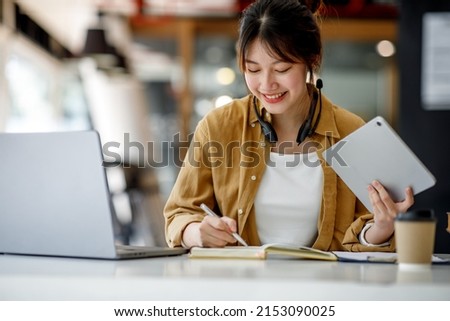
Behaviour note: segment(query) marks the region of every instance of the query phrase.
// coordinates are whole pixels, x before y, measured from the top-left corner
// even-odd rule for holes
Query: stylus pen
[[[204,211],[207,214],[211,216],[220,218],[220,216],[211,210],[208,206],[203,203],[200,206]],[[231,232],[232,236],[242,245],[244,246],[248,246],[248,245],[237,232]]]

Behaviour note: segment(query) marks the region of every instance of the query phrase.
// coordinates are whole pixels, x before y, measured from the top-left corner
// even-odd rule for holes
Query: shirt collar
[[[341,138],[339,133],[334,115],[334,111],[333,110],[335,107],[329,99],[322,94],[322,110],[319,122],[315,131],[318,134],[325,136],[330,136],[337,139]],[[320,106],[320,97],[317,104],[315,118],[319,112]]]

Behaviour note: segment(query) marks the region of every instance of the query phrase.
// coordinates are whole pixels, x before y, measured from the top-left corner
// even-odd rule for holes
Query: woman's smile
[[[269,94],[262,94],[262,97],[263,95],[265,101],[272,104],[277,103],[281,101],[282,101],[285,96],[287,92],[281,92],[283,93]]]

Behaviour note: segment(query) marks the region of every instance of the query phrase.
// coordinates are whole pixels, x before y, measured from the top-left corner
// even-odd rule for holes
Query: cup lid
[[[430,209],[423,209],[419,210],[414,210],[408,211],[404,213],[399,213],[396,218],[397,221],[435,221],[436,219],[434,213],[434,211]]]

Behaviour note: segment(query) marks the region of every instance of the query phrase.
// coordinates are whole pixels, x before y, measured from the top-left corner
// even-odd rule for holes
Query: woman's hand
[[[223,247],[227,245],[237,243],[231,233],[236,232],[237,228],[236,222],[232,219],[228,217],[219,217],[206,216],[201,223],[192,223],[187,226],[183,234],[183,242],[184,246],[189,248],[194,246],[207,247]]]
[[[401,202],[395,203],[381,183],[375,181],[370,185],[368,187],[369,196],[374,212],[374,225],[365,233],[365,239],[372,244],[380,244],[387,241],[392,235],[394,231],[394,222],[398,213],[405,212],[414,204],[414,197],[412,189],[409,187],[405,189],[405,199]]]

